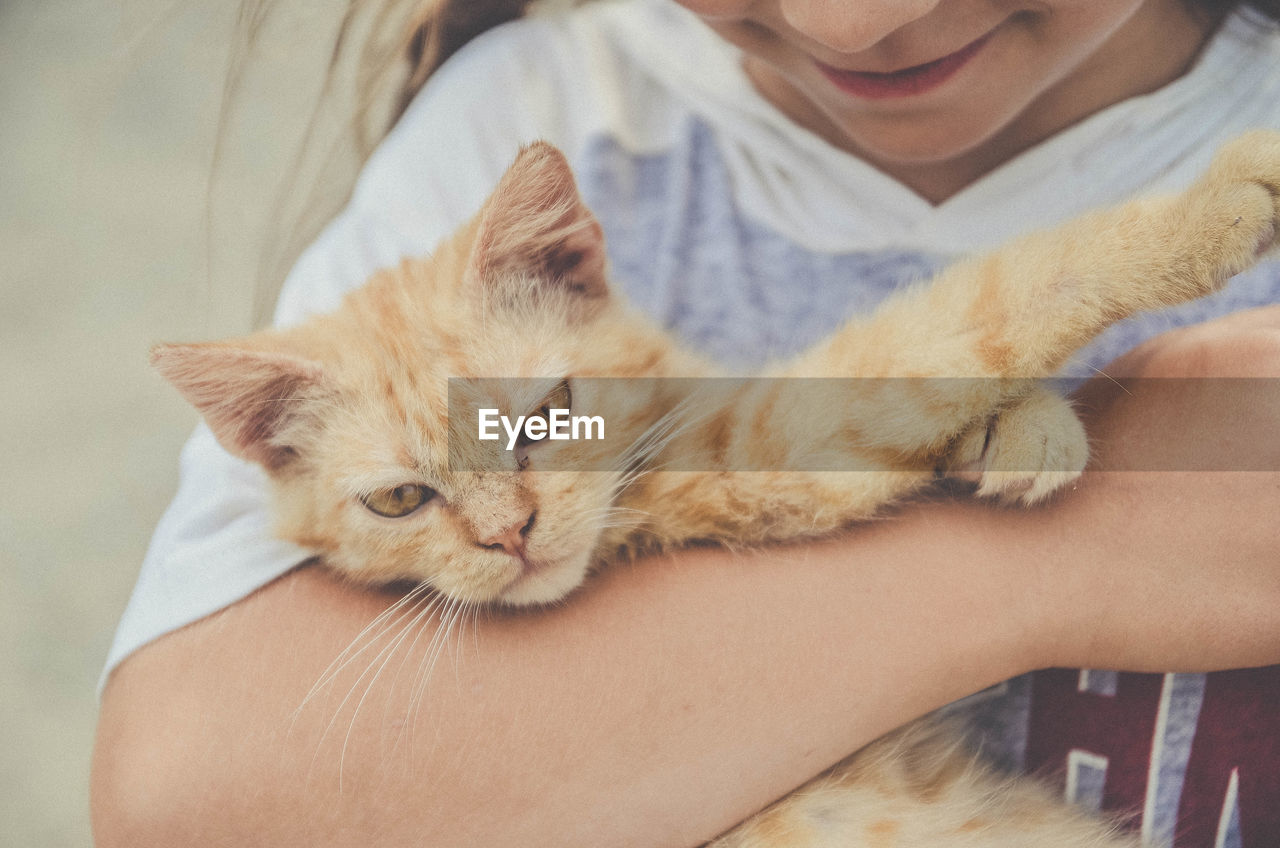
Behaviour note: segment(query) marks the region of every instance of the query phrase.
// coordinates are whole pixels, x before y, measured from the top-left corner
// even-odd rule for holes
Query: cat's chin
[[[587,568],[586,563],[563,562],[524,573],[503,590],[496,599],[497,603],[509,606],[533,606],[553,603],[560,600],[580,586],[586,576]]]

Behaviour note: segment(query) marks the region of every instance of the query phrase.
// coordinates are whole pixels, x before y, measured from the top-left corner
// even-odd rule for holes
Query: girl
[[[340,669],[332,686],[298,710],[326,666],[387,606],[388,596],[340,584],[268,532],[260,476],[226,456],[202,428],[183,452],[183,486],[158,530],[110,658],[95,765],[94,808],[99,844],[698,845],[900,722],[984,689],[966,704],[989,752],[1011,767],[1066,771],[1069,791],[1079,802],[1125,812],[1154,844],[1260,846],[1280,840],[1280,671],[1159,675],[1030,671],[1054,666],[1193,671],[1280,663],[1276,474],[1104,472],[1155,467],[1192,452],[1204,468],[1277,468],[1277,408],[1229,396],[1210,406],[1160,392],[1121,393],[1100,379],[1082,393],[1101,452],[1080,487],[1046,509],[1018,513],[965,502],[921,503],[839,540],[746,554],[700,551],[606,573],[560,609],[484,621],[454,668],[417,695],[403,680],[368,685],[365,660]],[[521,144],[543,137],[566,151],[609,240],[614,275],[632,298],[701,349],[743,368],[802,346],[951,259],[1137,192],[1184,186],[1224,141],[1254,126],[1280,127],[1280,36],[1271,10],[1165,0],[622,0],[491,26],[524,4],[456,0],[425,9],[407,49],[414,67],[406,112],[367,164],[348,207],[300,258],[279,301],[281,324],[329,307],[377,268],[426,251],[477,208]],[[1140,376],[1280,376],[1280,268],[1274,262],[1236,279],[1218,296],[1116,326],[1083,353],[1078,371]],[[390,664],[424,662],[426,639],[398,646]]]

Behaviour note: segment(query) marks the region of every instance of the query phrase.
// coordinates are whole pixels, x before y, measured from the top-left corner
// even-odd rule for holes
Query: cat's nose
[[[524,559],[525,550],[527,537],[533,526],[536,518],[536,509],[527,518],[514,524],[502,531],[477,542],[481,547],[492,550],[502,550],[513,556]]]

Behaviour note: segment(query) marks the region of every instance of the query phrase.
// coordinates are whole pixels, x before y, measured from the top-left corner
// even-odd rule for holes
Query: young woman
[[[958,501],[914,505],[842,539],[744,555],[704,550],[607,572],[560,609],[487,621],[418,699],[404,682],[368,686],[364,659],[342,669],[327,690],[298,710],[325,669],[392,598],[339,583],[268,532],[260,476],[226,456],[202,428],[184,450],[182,488],[157,533],[109,661],[94,774],[94,819],[100,846],[161,844],[698,845],[897,724],[963,697],[992,755],[1013,767],[1063,771],[1077,801],[1125,812],[1154,844],[1260,846],[1280,841],[1280,673],[1275,669],[1166,675],[1028,671],[1052,667],[1194,672],[1280,663],[1279,403],[1264,398],[1119,391],[1101,379],[1082,390],[1098,449],[1094,472],[1049,507],[1021,513]],[[534,16],[470,37],[523,4],[463,1],[432,4],[409,51],[425,84],[366,166],[349,205],[299,260],[279,301],[281,324],[329,307],[377,268],[428,250],[476,209],[521,144],[543,137],[565,150],[608,237],[614,275],[631,298],[701,349],[744,368],[802,346],[951,259],[1136,193],[1186,185],[1223,142],[1254,126],[1280,128],[1280,32],[1265,9],[1160,0],[626,0]],[[1142,376],[1280,376],[1280,278],[1274,261],[1234,280],[1220,295],[1113,327],[1082,354],[1076,372]],[[388,662],[415,669],[428,649],[425,638],[401,646]],[[1151,472],[1193,456],[1203,471]]]

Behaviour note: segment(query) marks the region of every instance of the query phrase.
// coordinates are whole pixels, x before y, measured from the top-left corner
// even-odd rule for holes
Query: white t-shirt
[[[478,208],[522,144],[545,138],[565,151],[606,234],[614,276],[627,295],[691,344],[732,365],[750,368],[769,356],[801,349],[903,285],[927,276],[949,260],[1140,192],[1181,187],[1201,172],[1219,144],[1255,126],[1280,128],[1280,30],[1259,16],[1241,12],[1228,19],[1188,75],[1156,92],[1114,105],[1032,149],[936,207],[892,179],[789,121],[751,87],[735,50],[670,0],[590,3],[571,12],[524,19],[489,32],[467,46],[434,77],[366,165],[349,205],[302,255],[283,288],[276,318],[283,325],[336,306],[342,295],[379,268],[428,251]],[[202,425],[182,451],[180,489],[156,531],[109,656],[107,671],[142,644],[237,601],[306,559],[308,552],[272,536],[262,472],[226,454]],[[1280,270],[1274,263],[1241,276],[1213,297],[1128,321],[1109,330],[1080,355],[1077,369],[1085,374],[1159,331],[1248,307],[1280,301]],[[998,754],[1014,766],[1026,760],[1031,680],[1023,677],[984,699],[1006,705],[982,718]],[[1153,814],[1145,827],[1158,839],[1172,832],[1176,819]],[[1161,810],[1178,800],[1155,799]]]

